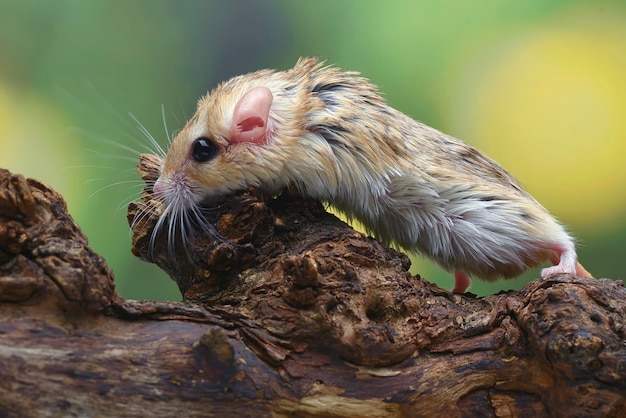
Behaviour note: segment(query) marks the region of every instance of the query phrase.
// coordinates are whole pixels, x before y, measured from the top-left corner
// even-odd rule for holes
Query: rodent
[[[199,101],[196,113],[172,142],[163,163],[159,178],[154,185],[155,196],[167,207],[163,214],[170,217],[170,227],[186,211],[196,211],[206,199],[216,199],[252,186],[274,195],[293,185],[304,196],[328,202],[365,225],[368,231],[386,243],[395,243],[407,250],[424,254],[455,275],[454,292],[465,293],[473,277],[490,281],[513,277],[545,261],[551,261],[554,266],[542,269],[542,277],[563,273],[592,277],[578,262],[574,241],[562,225],[501,166],[464,142],[419,122],[389,106],[372,83],[355,72],[347,72],[313,58],[300,58],[294,67],[285,71],[263,70],[235,77],[219,85]]]

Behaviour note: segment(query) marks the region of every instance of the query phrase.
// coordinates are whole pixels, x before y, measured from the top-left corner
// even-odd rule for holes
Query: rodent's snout
[[[172,175],[165,175],[161,174],[157,180],[153,183],[153,198],[160,203],[174,210],[185,210],[197,206],[204,196],[201,188],[189,182],[182,172],[176,172]]]

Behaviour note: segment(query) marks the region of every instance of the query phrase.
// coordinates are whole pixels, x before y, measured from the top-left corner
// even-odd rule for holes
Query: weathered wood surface
[[[520,291],[477,298],[470,295],[454,295],[408,272],[408,258],[355,231],[325,211],[320,204],[288,195],[269,200],[250,193],[238,195],[205,214],[216,231],[191,237],[186,247],[160,233],[150,245],[155,217],[136,218],[133,252],[162,266],[178,284],[186,302],[168,303],[125,301],[114,291],[113,276],[103,259],[89,249],[87,241],[68,214],[61,196],[39,182],[0,170],[0,416],[295,416],[299,417],[566,416],[626,416],[626,292],[621,282],[558,276],[532,282]],[[147,193],[143,202],[130,205],[129,218],[154,210]],[[143,157],[140,170],[145,180],[154,180],[154,158]]]

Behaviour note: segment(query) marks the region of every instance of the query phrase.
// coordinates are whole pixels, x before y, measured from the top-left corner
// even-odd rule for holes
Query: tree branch
[[[184,411],[185,416],[409,416],[626,416],[626,293],[621,281],[580,279],[564,275],[532,282],[522,290],[479,298],[469,295],[454,295],[408,272],[409,258],[359,233],[325,211],[321,204],[287,193],[272,200],[247,191],[205,212],[208,227],[183,240],[160,233],[151,238],[159,208],[146,189],[142,202],[130,204],[129,221],[134,222],[133,253],[162,267],[177,283],[186,302],[168,303],[124,301],[114,290],[113,277],[102,258],[89,249],[87,241],[69,215],[61,197],[42,183],[4,171],[0,171],[0,414],[10,416],[120,415],[129,416],[170,416]],[[145,181],[156,179],[158,160],[143,155],[139,170]]]

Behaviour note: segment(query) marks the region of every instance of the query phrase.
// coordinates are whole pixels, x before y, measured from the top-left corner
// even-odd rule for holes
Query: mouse
[[[295,188],[302,196],[327,202],[345,214],[348,219],[357,219],[379,240],[428,257],[454,275],[453,293],[466,293],[473,277],[488,281],[514,277],[543,263],[552,263],[540,271],[543,278],[562,273],[591,278],[591,274],[578,262],[574,239],[560,222],[521,186],[520,182],[496,162],[466,143],[415,120],[389,105],[375,85],[357,72],[343,70],[317,58],[300,58],[293,68],[282,71],[267,69],[237,76],[220,84],[198,101],[196,112],[172,141],[161,166],[159,177],[153,186],[154,195],[165,208],[157,225],[167,225],[171,233],[178,223],[181,229],[188,227],[187,214],[198,215],[203,204],[252,187],[274,196],[289,188]]]

